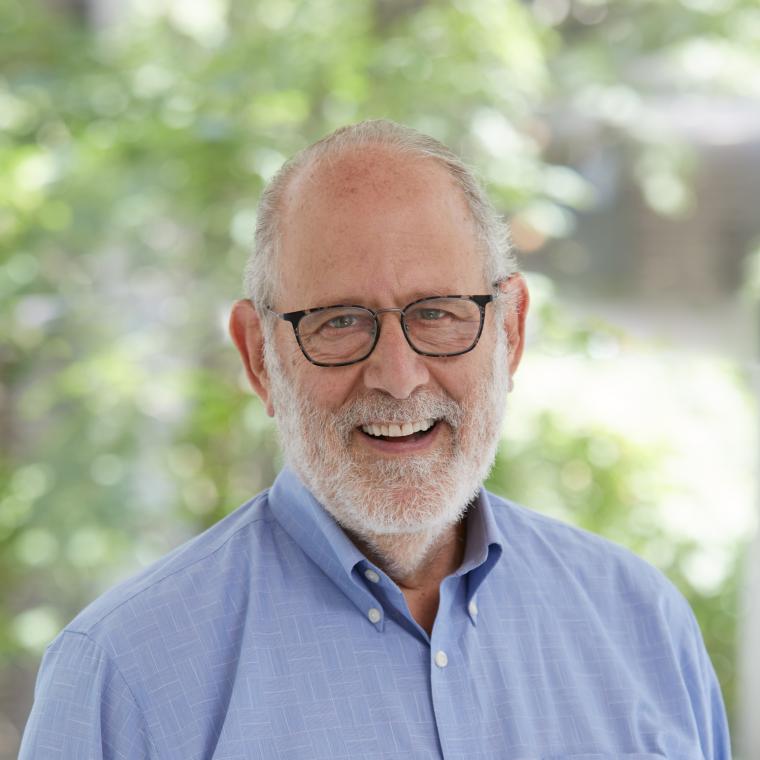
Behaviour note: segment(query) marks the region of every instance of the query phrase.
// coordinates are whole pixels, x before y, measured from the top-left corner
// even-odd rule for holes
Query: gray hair
[[[455,153],[434,138],[389,120],[365,121],[340,128],[317,142],[301,150],[283,165],[265,188],[258,207],[254,247],[246,263],[244,285],[246,294],[260,310],[273,304],[277,286],[277,263],[280,243],[279,220],[285,192],[296,175],[307,166],[329,155],[335,155],[348,148],[372,146],[386,147],[412,158],[430,158],[445,168],[463,193],[472,217],[478,238],[485,252],[485,273],[490,283],[506,278],[517,270],[516,260],[510,243],[508,227],[496,211],[473,173]]]

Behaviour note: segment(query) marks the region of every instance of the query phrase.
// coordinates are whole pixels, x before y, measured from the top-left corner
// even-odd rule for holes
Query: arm
[[[34,704],[23,737],[19,760],[74,760],[80,758],[91,760],[114,760],[121,758],[132,760],[146,760],[157,757],[150,740],[142,713],[125,679],[105,651],[85,634],[65,631],[49,647],[43,659],[36,683]]]
[[[706,760],[730,760],[731,752],[728,725],[723,701],[718,681],[703,642],[700,630],[692,612],[688,609],[691,638],[690,644],[685,645],[681,653],[682,671],[684,680],[691,697],[693,711],[699,732],[702,752]]]

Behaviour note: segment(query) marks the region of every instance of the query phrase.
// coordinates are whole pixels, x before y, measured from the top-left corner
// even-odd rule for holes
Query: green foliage
[[[3,1],[0,6],[0,465],[0,661],[25,662],[31,674],[44,641],[99,590],[210,523],[270,482],[277,468],[277,442],[259,403],[248,396],[223,326],[230,304],[240,293],[240,277],[252,235],[258,193],[286,156],[342,123],[384,115],[433,133],[480,167],[504,211],[521,212],[550,234],[568,234],[567,209],[593,202],[589,188],[571,169],[551,165],[543,154],[551,127],[539,114],[563,100],[584,104],[637,153],[658,142],[639,128],[638,92],[646,86],[631,73],[636,58],[653,52],[673,60],[699,41],[731,59],[704,87],[747,88],[746,77],[732,76],[757,53],[746,30],[759,26],[754,1],[567,3],[571,15],[559,20],[540,10],[554,4],[510,2],[294,2],[287,0],[134,3],[136,11],[101,29],[36,2]],[[500,459],[492,484],[515,498],[546,505],[651,557],[685,589],[699,616],[730,699],[733,676],[732,638],[712,636],[733,614],[733,588],[711,599],[698,596],[679,572],[678,552],[687,551],[659,533],[650,500],[641,490],[658,459],[600,431],[569,431],[549,412],[537,420],[533,443]],[[539,321],[567,350],[588,338],[562,333],[563,316],[546,311]]]

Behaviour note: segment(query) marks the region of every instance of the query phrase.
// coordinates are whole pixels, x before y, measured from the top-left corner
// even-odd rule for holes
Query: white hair
[[[385,147],[410,158],[427,158],[435,161],[445,168],[462,192],[472,217],[477,235],[485,254],[485,273],[490,283],[507,278],[517,270],[516,260],[510,243],[508,227],[504,219],[497,213],[474,174],[454,152],[435,139],[409,127],[385,119],[365,121],[340,128],[317,142],[301,150],[283,165],[271,180],[262,194],[258,208],[254,247],[246,264],[244,282],[245,292],[264,316],[267,307],[272,305],[276,296],[280,234],[279,225],[284,193],[298,173],[311,164],[350,148],[372,146]],[[266,326],[270,321],[265,317],[263,321]]]

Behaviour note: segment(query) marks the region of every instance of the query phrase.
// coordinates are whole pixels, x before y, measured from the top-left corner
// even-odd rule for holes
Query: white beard
[[[397,577],[411,576],[434,548],[437,540],[461,519],[493,466],[504,418],[509,380],[506,336],[500,329],[488,376],[484,375],[461,403],[439,392],[420,390],[402,401],[378,392],[370,392],[335,410],[323,408],[286,376],[269,340],[265,347],[265,361],[285,460],[297,473],[315,497],[343,528],[363,541],[385,561],[385,570]],[[358,451],[352,443],[352,434],[359,425],[372,421],[399,422],[436,418],[444,428],[436,433],[444,438],[431,453],[391,458],[375,457],[367,450]]]

